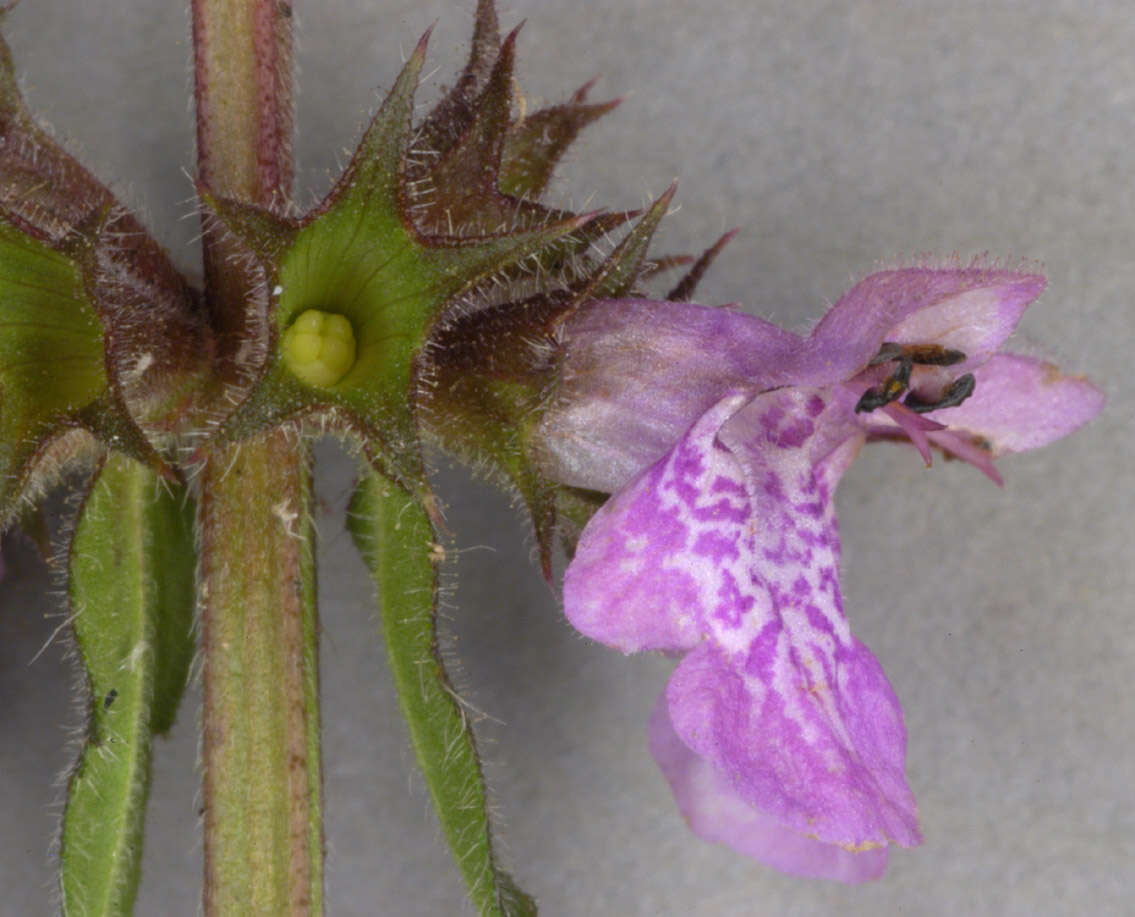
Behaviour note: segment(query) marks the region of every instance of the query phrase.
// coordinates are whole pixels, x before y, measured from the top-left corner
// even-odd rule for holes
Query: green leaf
[[[9,309],[41,315],[46,324],[64,324],[73,335],[89,329],[88,342],[106,369],[112,396],[96,415],[83,420],[102,441],[160,468],[162,462],[138,426],[161,440],[185,427],[204,393],[204,381],[215,350],[200,297],[141,224],[82,164],[67,153],[32,117],[21,96],[8,47],[0,37],[0,219],[4,224],[0,255],[5,267],[0,285],[0,333],[17,352],[27,343],[50,351],[73,352],[73,342],[59,342],[58,328],[13,330]],[[89,380],[69,366],[66,373],[37,366],[27,371],[51,374],[53,384],[64,377],[80,386]],[[0,380],[3,400],[21,399],[20,380]],[[5,480],[16,486],[23,478],[22,471],[9,469]],[[110,413],[116,430],[97,429]],[[101,321],[101,333],[95,334],[94,315]],[[36,283],[46,280],[35,303]],[[81,287],[73,283],[75,273],[83,279]]]
[[[536,913],[535,901],[518,889],[497,864],[493,849],[484,782],[468,716],[449,681],[439,651],[437,629],[437,565],[443,557],[427,512],[409,492],[372,472],[362,479],[351,503],[350,529],[379,590],[388,660],[417,759],[431,794],[441,825],[466,882],[473,902],[483,917],[525,917]]]
[[[144,812],[149,790],[152,734],[169,731],[187,680],[193,650],[194,562],[193,508],[184,491],[163,487],[154,472],[132,459],[114,453],[96,476],[81,512],[70,550],[70,592],[76,639],[90,688],[88,735],[80,758],[70,779],[61,846],[63,913],[95,917],[132,914],[139,876]]]

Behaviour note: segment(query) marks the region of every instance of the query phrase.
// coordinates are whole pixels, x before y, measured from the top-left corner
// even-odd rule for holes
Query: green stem
[[[319,758],[315,587],[309,458],[305,448],[281,432],[253,441],[208,451],[200,480],[200,579],[204,693],[203,766],[205,886],[205,917],[319,914],[322,909],[321,779]],[[199,181],[218,195],[279,210],[286,203],[291,183],[291,9],[284,0],[192,0]],[[207,299],[218,338],[218,373],[229,382],[240,377],[239,355],[267,332],[263,315],[253,305],[259,279],[233,237],[205,233],[204,248]]]
[[[210,458],[202,474],[200,506],[204,727],[203,731],[205,867],[204,911],[207,917],[319,914],[322,909],[322,846],[318,720],[317,643],[309,468],[296,460],[295,444],[279,432]]]

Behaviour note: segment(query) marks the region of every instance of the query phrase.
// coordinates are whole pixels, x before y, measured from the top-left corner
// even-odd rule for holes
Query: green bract
[[[556,488],[542,477],[527,439],[556,383],[556,368],[551,360],[559,321],[586,299],[627,296],[658,263],[645,261],[648,245],[673,193],[664,194],[610,255],[599,256],[594,244],[633,216],[625,213],[576,215],[534,203],[549,182],[554,164],[580,129],[616,104],[586,104],[586,86],[564,104],[516,118],[512,116],[515,32],[500,42],[491,3],[480,6],[471,58],[455,87],[421,125],[412,126],[413,96],[425,57],[426,37],[419,42],[336,186],[318,207],[298,220],[201,192],[217,232],[229,233],[243,243],[262,276],[260,309],[267,311],[266,339],[248,347],[247,385],[241,403],[221,424],[221,436],[236,441],[283,422],[316,416],[321,425],[357,435],[375,468],[427,499],[421,452],[423,435],[446,449],[491,469],[519,491],[531,510],[547,571],[556,523]],[[315,314],[336,316],[336,327],[352,332],[354,350],[336,343]]]
[[[59,436],[69,430],[87,429],[106,443],[160,467],[162,463],[129,415],[121,393],[107,371],[107,343],[98,311],[90,297],[81,258],[51,246],[17,217],[0,215],[0,495],[0,527],[12,518],[38,459],[45,457]],[[48,466],[72,456],[77,443],[61,447]]]
[[[0,219],[0,354],[0,505],[10,514],[13,500],[28,472],[31,459],[48,439],[65,427],[79,424],[84,411],[89,412],[110,392],[104,364],[102,328],[95,311],[85,295],[81,273],[73,261],[7,220]]]
[[[495,211],[504,195],[494,192],[491,213],[462,198],[448,208],[445,232],[431,222],[432,210],[417,205],[412,187],[421,183],[410,163],[413,98],[427,45],[421,40],[366,133],[350,165],[325,202],[301,220],[288,220],[261,209],[201,194],[220,225],[246,243],[263,271],[270,342],[245,399],[223,426],[223,435],[238,439],[289,419],[320,412],[364,438],[373,461],[389,475],[419,491],[423,481],[416,406],[421,392],[430,385],[422,356],[433,329],[462,296],[582,227],[590,219],[511,201],[508,221]],[[497,60],[470,129],[440,168],[455,169],[454,161],[492,162],[495,175],[507,125],[512,63],[511,37]],[[294,328],[311,310],[343,317],[353,330],[354,361],[342,361],[333,372],[313,367]]]
[[[12,521],[21,495],[36,490],[35,478],[49,478],[63,461],[92,454],[92,438],[74,431],[85,430],[101,442],[173,475],[150,441],[165,443],[181,429],[203,374],[208,346],[196,295],[137,221],[94,176],[57,144],[31,117],[19,92],[7,45],[0,39],[0,529]]]

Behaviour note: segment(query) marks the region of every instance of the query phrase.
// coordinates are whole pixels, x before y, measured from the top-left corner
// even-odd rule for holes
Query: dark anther
[[[855,409],[855,413],[869,413],[889,403],[894,399],[890,399],[882,391],[871,389],[867,389],[863,394],[857,403]]]
[[[879,388],[871,389],[864,392],[855,408],[856,413],[871,412],[898,399],[908,388],[912,370],[912,361],[900,350],[896,356],[888,359],[898,359],[899,365],[892,374],[883,383]],[[881,356],[888,346],[898,346],[885,344],[880,351]]]
[[[871,367],[895,360],[906,359],[916,365],[951,366],[966,360],[966,354],[958,350],[946,348],[936,344],[903,345],[893,342],[884,342],[877,354],[866,364]]]
[[[873,367],[900,358],[903,354],[903,346],[892,342],[884,342],[876,356],[869,361],[868,366]]]
[[[909,345],[903,348],[904,355],[917,365],[950,366],[966,360],[966,354],[958,350],[950,349],[934,344],[927,345]]]
[[[908,389],[913,366],[917,365],[936,366],[949,366],[965,361],[966,354],[958,350],[946,348],[936,344],[904,345],[893,342],[884,342],[876,355],[868,363],[869,368],[894,361],[898,363],[897,369],[879,387],[865,391],[854,409],[858,413],[870,412],[897,400]],[[959,405],[967,399],[974,390],[974,377],[970,374],[966,374],[953,381],[947,388],[942,398],[934,402],[925,402],[911,392],[902,403],[918,414]]]
[[[898,366],[885,383],[883,388],[889,388],[893,382],[901,385],[900,393],[908,386],[910,381],[913,363],[908,357],[904,355],[900,358]]]
[[[925,402],[912,393],[907,396],[903,403],[907,407],[916,413],[925,413],[936,410],[959,406],[974,393],[976,383],[973,374],[967,373],[954,380],[945,390],[941,398],[933,402]]]

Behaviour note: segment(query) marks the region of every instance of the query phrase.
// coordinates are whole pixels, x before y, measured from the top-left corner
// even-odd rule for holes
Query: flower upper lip
[[[934,424],[948,425],[956,437],[931,436],[928,442],[972,463],[997,480],[990,460],[1024,442],[1041,444],[1066,434],[1099,411],[1100,394],[1090,383],[1052,372],[1051,364],[999,352],[1025,310],[1046,286],[1043,276],[976,264],[965,267],[900,269],[871,274],[839,299],[808,336],[801,336],[734,309],[640,300],[596,301],[579,310],[565,327],[560,387],[535,437],[539,464],[553,481],[613,493],[638,471],[661,457],[697,417],[732,390],[759,392],[788,385],[857,387],[856,399],[891,375],[897,354],[912,354],[908,411],[875,410],[860,417],[870,437],[893,439],[904,433],[917,445]],[[961,399],[971,383],[958,381],[971,373],[973,392]],[[993,430],[981,430],[980,422],[995,424]],[[1016,422],[1006,412],[1012,403]],[[953,382],[963,387],[947,393]],[[918,411],[922,421],[909,420]]]

